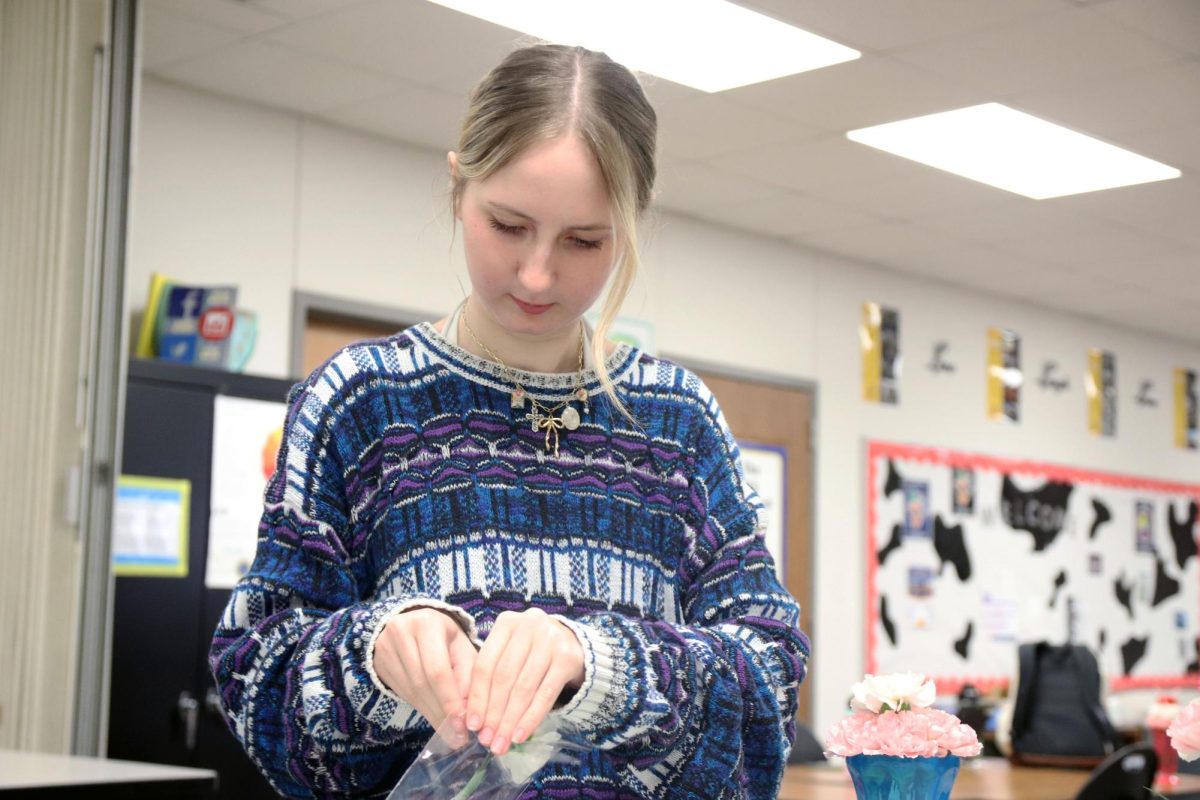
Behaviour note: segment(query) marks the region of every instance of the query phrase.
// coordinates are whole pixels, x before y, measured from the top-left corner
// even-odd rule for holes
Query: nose
[[[555,266],[553,262],[553,242],[535,242],[523,259],[518,270],[518,279],[524,289],[529,292],[529,299],[537,298],[552,286],[555,278]]]

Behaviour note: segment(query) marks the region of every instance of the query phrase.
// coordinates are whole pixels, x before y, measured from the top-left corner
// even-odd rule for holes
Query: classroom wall
[[[646,249],[645,266],[624,311],[654,324],[660,353],[817,385],[814,646],[815,727],[820,733],[841,716],[848,688],[864,670],[864,442],[877,438],[1021,457],[1200,483],[1200,454],[1175,451],[1171,439],[1171,370],[1177,366],[1200,368],[1200,347],[808,251],[801,247],[660,211]],[[291,292],[301,290],[440,315],[457,302],[466,279],[445,208],[445,155],[148,79],[143,84],[132,186],[128,306],[140,309],[152,270],[186,281],[238,283],[240,304],[260,314],[259,342],[248,371],[279,377],[288,375]],[[1029,384],[1045,358],[1057,360],[1071,381],[1070,391],[1054,395],[1027,384],[1021,425],[990,422],[985,417],[985,334],[990,324],[1019,330]],[[900,308],[904,371],[898,408],[862,402],[858,326],[864,299]],[[1102,440],[1087,434],[1082,376],[1089,347],[1109,348],[1118,354],[1119,436]],[[924,368],[935,340],[948,340],[956,373],[936,375]],[[1132,397],[1141,378],[1155,379],[1160,406],[1152,410],[1135,406]]]

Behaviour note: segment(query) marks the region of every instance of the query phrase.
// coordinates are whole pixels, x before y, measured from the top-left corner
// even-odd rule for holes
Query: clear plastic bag
[[[446,720],[388,796],[387,800],[516,800],[540,769],[550,763],[579,764],[579,755],[590,750],[572,729],[548,719],[523,743],[514,746],[502,756],[496,756],[478,742],[476,734],[465,730],[460,721]]]

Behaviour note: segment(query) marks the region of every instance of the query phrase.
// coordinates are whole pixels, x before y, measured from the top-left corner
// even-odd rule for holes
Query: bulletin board
[[[1006,684],[1015,673],[1017,644],[1028,641],[1073,642],[1091,647],[1114,688],[1196,686],[1200,677],[1200,562],[1196,539],[1200,485],[1167,482],[1050,464],[881,442],[867,444],[867,673],[914,671],[935,678],[940,693],[954,693],[968,680],[983,689]]]

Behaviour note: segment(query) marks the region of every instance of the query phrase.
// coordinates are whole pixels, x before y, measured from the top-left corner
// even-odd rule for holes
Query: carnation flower
[[[854,685],[851,705],[855,713],[834,725],[826,739],[826,754],[847,757],[859,755],[883,755],[913,758],[955,756],[966,757],[978,755],[982,749],[975,731],[952,714],[930,707],[936,696],[936,688],[933,682],[918,674],[906,673],[880,676],[866,675],[863,681]]]
[[[868,711],[874,713],[908,710],[912,708],[926,708],[932,705],[936,697],[935,684],[923,675],[912,673],[896,673],[878,676],[867,674],[863,680],[852,687],[853,696],[851,707],[856,711]]]
[[[1200,756],[1200,699],[1192,701],[1178,713],[1167,729],[1167,735],[1175,749],[1185,761],[1191,761]]]

